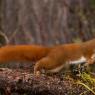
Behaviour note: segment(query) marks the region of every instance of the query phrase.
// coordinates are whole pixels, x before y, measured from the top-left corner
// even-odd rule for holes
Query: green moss
[[[84,73],[83,74],[82,72],[81,77],[82,80],[77,82],[77,84],[81,85],[87,89],[87,90],[81,93],[80,95],[86,95],[86,93],[90,91],[91,92],[95,95],[95,91],[93,90],[95,87],[95,78],[92,78],[90,74]]]

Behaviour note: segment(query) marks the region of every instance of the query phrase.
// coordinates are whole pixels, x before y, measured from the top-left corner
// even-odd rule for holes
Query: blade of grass
[[[89,87],[85,84],[79,81],[77,83],[83,86],[90,91],[95,95],[95,92]]]

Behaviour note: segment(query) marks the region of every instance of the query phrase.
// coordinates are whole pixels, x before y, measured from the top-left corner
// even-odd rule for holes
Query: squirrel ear
[[[9,42],[8,38],[1,30],[0,33],[0,47],[1,47],[8,44]]]

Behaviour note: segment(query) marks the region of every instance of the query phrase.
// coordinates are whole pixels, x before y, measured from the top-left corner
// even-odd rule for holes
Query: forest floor
[[[41,76],[37,77],[34,76],[30,71],[19,69],[15,69],[1,68],[0,71],[0,95],[95,95],[95,76],[89,75],[85,73],[80,76],[82,77],[78,79],[74,79],[69,75],[60,75],[62,76],[57,75],[53,75],[49,76],[42,74]]]

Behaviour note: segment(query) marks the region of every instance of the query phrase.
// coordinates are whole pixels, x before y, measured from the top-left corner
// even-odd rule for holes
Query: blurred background
[[[95,0],[0,0],[0,31],[3,32],[8,39],[8,44],[36,44],[51,45],[68,43],[73,42],[78,42],[88,40],[94,38],[95,38]]]

